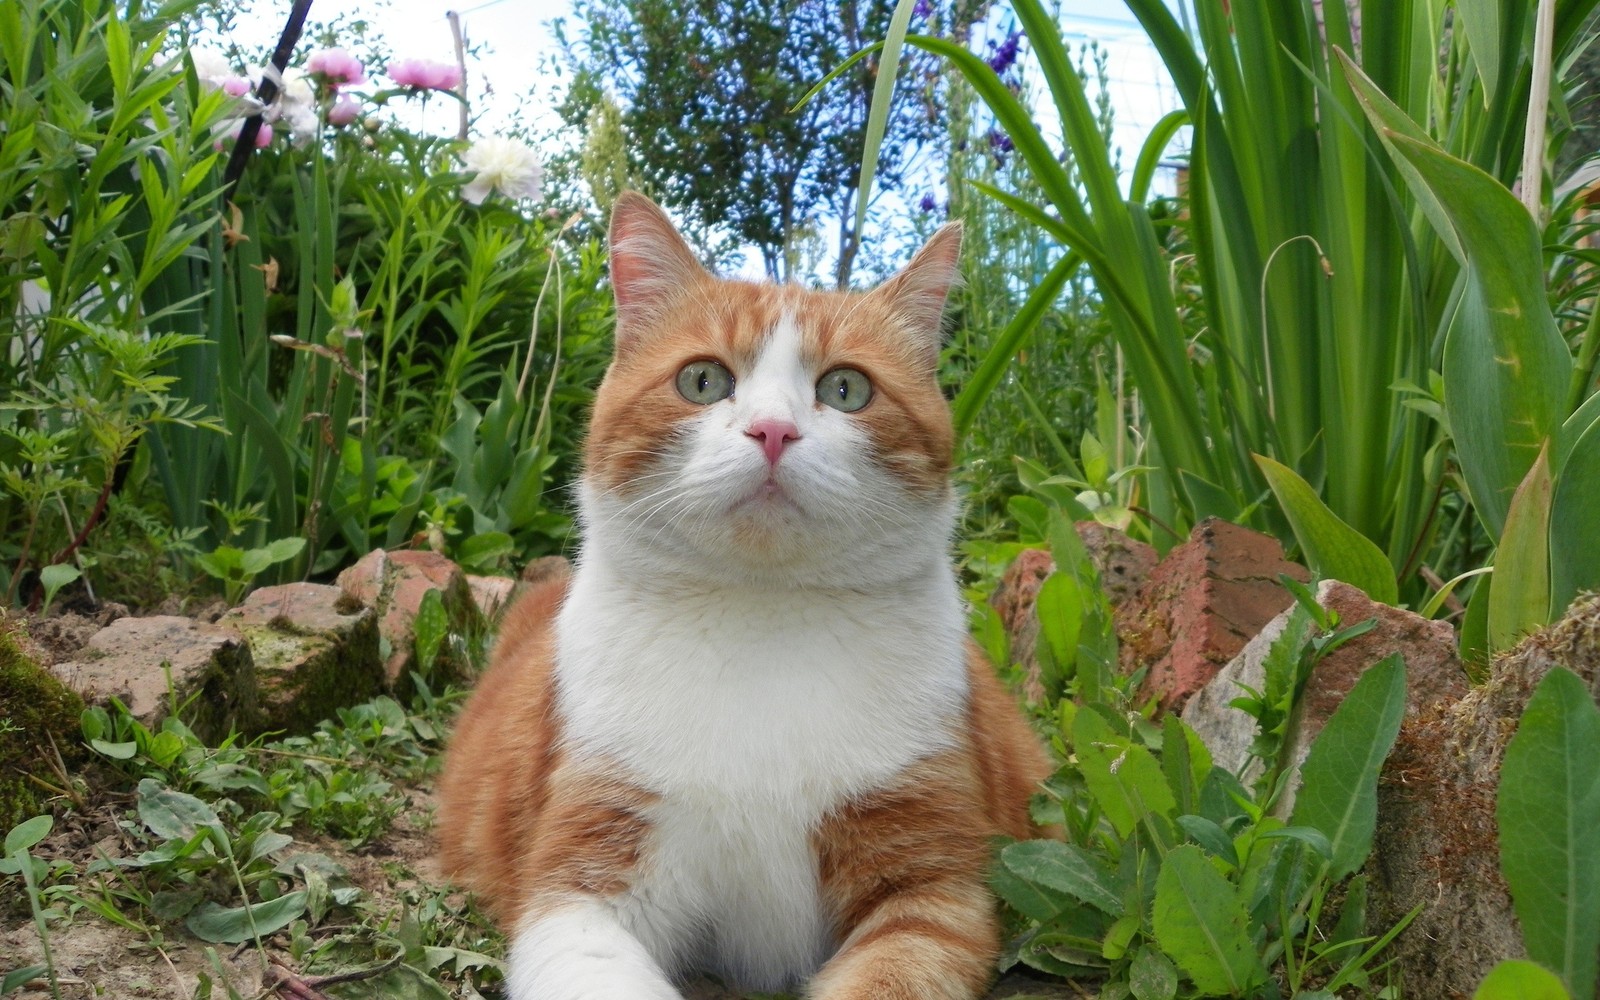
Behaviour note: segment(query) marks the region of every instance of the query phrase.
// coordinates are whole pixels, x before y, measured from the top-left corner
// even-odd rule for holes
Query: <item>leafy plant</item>
[[[1318,736],[1298,774],[1301,784],[1288,822],[1273,813],[1285,783],[1295,776],[1282,759],[1282,723],[1314,661],[1362,628],[1338,629],[1337,621],[1302,611],[1274,647],[1267,688],[1244,702],[1262,728],[1254,750],[1264,765],[1252,793],[1234,775],[1214,766],[1205,744],[1175,716],[1158,726],[1126,704],[1118,686],[1101,684],[1093,698],[1059,703],[1056,713],[1061,748],[1068,762],[1051,782],[1051,802],[1036,808],[1036,818],[1063,826],[1066,840],[1017,842],[1002,849],[993,885],[1018,915],[1023,930],[1007,957],[1052,974],[1106,976],[1101,996],[1170,999],[1179,996],[1265,997],[1283,995],[1320,998],[1368,981],[1379,954],[1407,922],[1376,939],[1365,936],[1365,883],[1355,877],[1372,847],[1379,770],[1397,734],[1405,700],[1404,666],[1396,656],[1370,667]],[[1326,912],[1341,884],[1343,904],[1331,927]],[[1041,590],[1041,647],[1045,627]]]
[[[306,548],[306,540],[302,536],[275,540],[263,547],[244,550],[231,546],[223,545],[195,557],[195,563],[206,573],[224,584],[226,600],[231,604],[237,603],[254,579],[274,565],[294,559]]]

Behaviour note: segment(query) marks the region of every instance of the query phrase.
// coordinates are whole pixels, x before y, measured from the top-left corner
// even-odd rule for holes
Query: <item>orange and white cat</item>
[[[1029,836],[1027,799],[1050,763],[1015,706],[965,634],[963,607],[948,553],[957,505],[949,482],[952,424],[935,380],[942,308],[958,262],[959,226],[944,226],[900,273],[870,293],[832,293],[720,280],[703,270],[658,206],[631,192],[615,203],[609,247],[617,311],[615,356],[596,398],[579,492],[583,539],[574,575],[530,593],[507,612],[492,664],[459,720],[442,781],[440,831],[446,865],[487,907],[511,938],[506,985],[513,1000],[677,1000],[675,982],[700,969],[751,990],[803,989],[813,1000],[972,1000],[990,981],[999,944],[995,905],[985,883],[992,835]]]

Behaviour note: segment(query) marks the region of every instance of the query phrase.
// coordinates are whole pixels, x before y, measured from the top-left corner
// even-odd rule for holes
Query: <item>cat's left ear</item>
[[[907,330],[919,339],[919,343],[936,361],[942,340],[941,320],[948,293],[958,280],[958,267],[962,235],[962,223],[955,221],[942,225],[904,268],[870,293],[885,300]]]

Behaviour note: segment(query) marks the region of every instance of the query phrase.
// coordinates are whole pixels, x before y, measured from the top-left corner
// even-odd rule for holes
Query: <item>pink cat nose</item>
[[[765,419],[754,422],[746,431],[747,435],[761,442],[769,465],[775,466],[787,444],[800,438],[799,430],[793,423],[777,420]]]

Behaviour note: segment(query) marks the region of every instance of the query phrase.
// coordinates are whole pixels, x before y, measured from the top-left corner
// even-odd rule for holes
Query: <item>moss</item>
[[[15,623],[0,622],[0,833],[9,829],[21,820],[44,811],[49,793],[33,780],[32,775],[53,782],[60,781],[47,766],[52,741],[70,768],[80,758],[79,719],[85,705],[80,697],[27,657],[19,648],[13,634]]]

